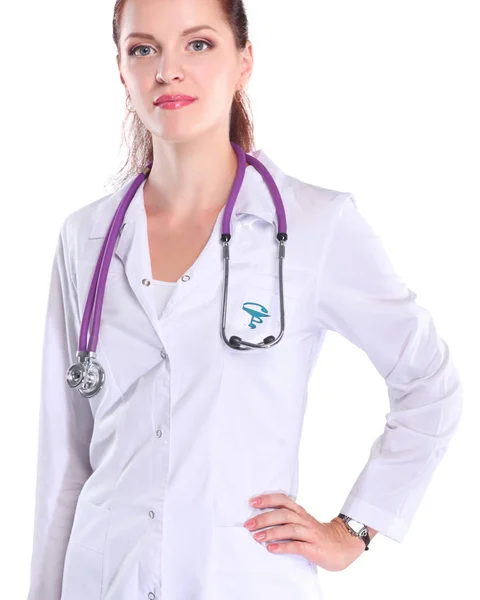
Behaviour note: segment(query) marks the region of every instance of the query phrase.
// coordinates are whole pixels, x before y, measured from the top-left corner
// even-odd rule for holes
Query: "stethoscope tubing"
[[[238,167],[225,209],[222,224],[222,234],[224,266],[224,286],[222,312],[222,337],[227,345],[237,350],[250,350],[254,348],[268,348],[278,343],[283,337],[285,325],[283,282],[283,261],[285,257],[285,242],[288,236],[285,211],[279,190],[272,176],[263,164],[253,156],[245,153],[237,143],[230,142],[238,158]],[[229,269],[229,242],[231,238],[231,218],[234,205],[244,179],[247,163],[253,166],[260,173],[268,188],[276,209],[278,225],[277,238],[279,242],[279,275],[281,330],[277,338],[269,336],[260,343],[247,342],[237,336],[227,337],[225,332],[228,297]],[[77,356],[81,361],[71,366],[67,372],[67,381],[71,387],[77,387],[83,383],[79,388],[79,393],[87,397],[93,396],[103,386],[105,375],[102,367],[94,360],[98,342],[103,302],[109,267],[126,212],[140,185],[149,176],[153,163],[149,163],[135,178],[116,210],[105,237],[92,278],[82,319]],[[90,336],[87,343],[88,330],[91,321]]]
[[[96,352],[98,342],[100,321],[107,276],[115,245],[125,214],[139,186],[147,177],[153,163],[150,163],[142,172],[138,174],[125,196],[119,205],[111,222],[103,243],[100,253],[101,261],[99,258],[95,269],[86,303],[80,331],[79,351]],[[90,338],[87,349],[87,335],[93,309],[93,319]]]

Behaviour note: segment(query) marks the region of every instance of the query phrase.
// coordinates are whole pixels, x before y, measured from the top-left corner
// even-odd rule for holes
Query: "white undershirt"
[[[174,288],[177,284],[177,282],[166,282],[158,280],[153,279],[152,282],[154,286],[155,301],[156,305],[157,315],[159,319],[162,314],[164,309],[170,297],[174,290]]]

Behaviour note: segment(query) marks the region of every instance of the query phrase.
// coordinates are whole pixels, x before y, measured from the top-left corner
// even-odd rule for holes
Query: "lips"
[[[179,94],[176,94],[172,95],[163,95],[157,98],[154,103],[156,105],[161,104],[165,102],[192,101],[196,100],[195,99],[195,98],[187,95]]]

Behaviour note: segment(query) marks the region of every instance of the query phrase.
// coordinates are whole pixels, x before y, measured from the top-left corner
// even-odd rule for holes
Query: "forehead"
[[[226,27],[222,19],[220,0],[127,0],[124,6],[122,14],[122,33],[124,37],[133,31],[139,31],[152,33],[165,38],[168,34],[178,35],[187,28],[202,24],[208,24],[219,32]]]

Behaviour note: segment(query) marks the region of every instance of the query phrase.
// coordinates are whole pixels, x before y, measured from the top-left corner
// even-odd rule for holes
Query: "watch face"
[[[362,529],[364,528],[364,524],[361,523],[352,519],[350,519],[348,523],[348,524],[355,532],[355,533],[359,534]]]

